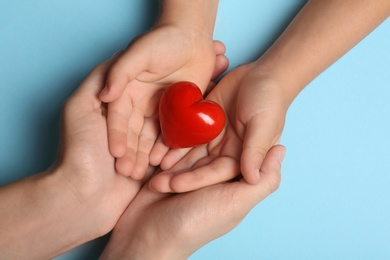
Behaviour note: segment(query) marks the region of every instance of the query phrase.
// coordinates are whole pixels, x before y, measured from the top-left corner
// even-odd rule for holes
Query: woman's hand
[[[125,209],[141,188],[143,183],[125,177],[116,173],[114,165],[115,160],[109,152],[108,145],[106,119],[106,106],[99,100],[98,95],[104,85],[107,70],[115,60],[115,58],[96,67],[90,74],[75,93],[66,102],[63,111],[60,146],[56,162],[51,168],[44,172],[21,180],[0,188],[0,259],[50,259],[81,244],[106,234],[112,229]]]
[[[167,194],[157,193],[151,190],[148,185],[144,186],[140,192],[126,210],[115,227],[109,242],[100,259],[185,259],[205,244],[225,234],[237,226],[253,207],[277,189],[280,183],[281,164],[285,153],[285,148],[281,146],[274,146],[267,154],[261,168],[261,181],[256,185],[250,185],[243,179],[234,182],[222,183],[186,193],[178,194]]]
[[[62,134],[57,170],[66,184],[70,185],[70,187],[81,202],[86,204],[90,204],[90,214],[94,216],[91,220],[100,222],[97,230],[102,234],[109,232],[115,224],[117,220],[132,199],[140,189],[142,182],[130,179],[116,173],[114,165],[115,159],[110,153],[108,148],[107,119],[107,106],[99,100],[98,95],[104,85],[107,72],[111,65],[116,62],[120,55],[119,53],[113,59],[97,66],[84,81],[76,92],[66,101],[63,109],[62,126]]]

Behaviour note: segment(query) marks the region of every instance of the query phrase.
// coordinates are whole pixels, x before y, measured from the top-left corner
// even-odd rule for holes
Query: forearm
[[[188,30],[194,30],[210,37],[212,37],[214,29],[215,22],[218,6],[219,0],[193,0],[189,1],[167,0],[161,0],[161,11],[160,16],[157,22],[158,25],[167,24],[172,24],[183,27]]]
[[[261,69],[275,78],[285,87],[286,98],[290,104],[305,86],[323,71],[348,51],[390,15],[390,1],[386,0],[313,0],[308,2],[282,35],[264,55],[258,59],[257,63]]]
[[[81,202],[64,181],[60,180],[58,174],[48,173],[42,173],[0,188],[0,259],[49,259],[62,253],[93,238],[94,227],[92,222],[82,221],[89,215],[91,210]]]

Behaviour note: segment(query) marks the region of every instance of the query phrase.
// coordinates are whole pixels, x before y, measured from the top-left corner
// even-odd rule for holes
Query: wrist
[[[83,243],[104,235],[111,231],[113,227],[112,221],[107,221],[107,215],[111,215],[111,212],[107,212],[102,206],[103,196],[106,194],[93,183],[82,181],[81,173],[76,173],[68,167],[57,167],[47,178],[51,178],[51,186],[56,188],[62,196],[67,198],[67,205],[66,211],[71,211],[74,213],[71,218],[73,218],[81,228],[75,230],[80,231],[79,235],[79,239],[83,241]]]
[[[277,60],[275,62],[271,59],[266,61],[262,59],[262,57],[252,63],[253,68],[252,69],[253,71],[263,82],[266,81],[272,86],[278,89],[285,105],[287,109],[294,100],[305,86],[305,83],[298,78],[293,76],[292,74],[285,70],[283,70],[284,67],[279,65]]]
[[[165,232],[164,227],[162,231],[159,223],[155,223],[151,225],[148,225],[149,221],[148,215],[154,213],[150,212],[145,212],[146,209],[142,208],[133,208],[129,207],[123,214],[113,230],[110,239],[101,256],[100,255],[100,260],[120,259],[127,259],[146,260],[150,259],[173,260],[186,259],[190,256],[191,252],[185,252],[186,247],[172,234]]]
[[[97,212],[97,204],[93,202],[91,197],[81,193],[69,182],[67,176],[71,174],[62,168],[58,167],[43,175],[41,180],[42,186],[46,187],[46,196],[52,198],[50,202],[52,205],[50,210],[57,212],[57,214],[50,218],[53,222],[53,229],[63,230],[62,234],[69,234],[68,238],[65,237],[64,243],[66,247],[65,251],[91,240],[92,240],[105,234],[102,230]],[[65,244],[67,242],[73,242],[68,245]]]
[[[58,172],[59,168],[54,168],[42,173],[37,174],[1,188],[2,196],[7,199],[4,201],[0,200],[0,206],[6,209],[7,215],[0,215],[0,228],[4,237],[0,240],[0,257],[21,258],[26,257],[26,252],[29,252],[29,258],[46,259],[52,258],[68,250],[97,237],[96,230],[96,226],[91,220],[87,220],[90,212],[77,198]]]
[[[185,31],[194,34],[200,34],[208,38],[212,39],[213,37],[214,28],[217,10],[218,8],[218,0],[200,0],[186,1],[168,0],[164,0],[161,4],[161,10],[159,18],[156,24],[157,26],[166,25],[172,25],[181,28]]]
[[[272,100],[277,101],[277,107],[282,111],[286,112],[297,94],[293,93],[289,87],[291,87],[291,83],[290,85],[288,79],[285,75],[280,76],[271,68],[263,64],[257,62],[248,63],[238,67],[243,69],[244,77],[241,83],[262,89],[261,92],[267,91],[268,95],[272,92],[272,97],[270,96],[267,98],[272,98]],[[273,105],[276,105],[275,101]]]

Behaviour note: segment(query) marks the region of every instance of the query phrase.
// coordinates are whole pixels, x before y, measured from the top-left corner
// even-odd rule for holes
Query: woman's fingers
[[[280,145],[276,145],[271,148],[266,155],[261,166],[260,171],[260,181],[255,185],[248,184],[248,183],[244,178],[238,183],[237,194],[239,194],[241,198],[245,198],[248,202],[247,206],[249,210],[264,199],[269,195],[275,191],[276,191],[280,184],[281,178],[281,170],[282,164],[285,154],[286,148]]]
[[[113,63],[107,74],[105,87],[100,93],[99,98],[104,102],[111,102],[118,99],[123,93],[128,84],[132,81],[147,68],[148,58],[142,51],[144,49],[131,46],[123,53],[122,53],[115,63]]]
[[[125,143],[126,147],[125,154],[121,157],[117,158],[116,165],[116,170],[121,174],[125,176],[131,176],[136,160],[138,145],[138,139],[142,128],[144,123],[144,117],[137,111],[133,110],[127,123],[128,128],[127,131],[127,138]]]

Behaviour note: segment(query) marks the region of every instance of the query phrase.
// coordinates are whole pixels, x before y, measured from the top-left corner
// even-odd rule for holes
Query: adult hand
[[[118,53],[114,58],[104,63],[99,65],[93,70],[80,87],[66,102],[63,109],[61,150],[59,154],[58,165],[59,172],[81,202],[87,204],[91,207],[89,212],[91,221],[96,221],[98,234],[104,234],[110,231],[123,211],[141,188],[143,182],[130,179],[116,173],[114,165],[115,160],[110,153],[108,148],[107,127],[107,106],[99,100],[98,95],[104,85],[107,72],[110,67],[121,56]],[[154,170],[149,169],[149,172]]]
[[[243,179],[237,181],[218,184],[187,193],[175,194],[167,194],[157,193],[149,189],[146,184],[121,217],[114,229],[109,242],[100,259],[186,259],[200,247],[230,231],[240,223],[253,207],[277,189],[280,183],[281,164],[286,149],[281,146],[275,146],[268,152],[261,167],[261,181],[256,185],[250,185]]]
[[[219,136],[208,144],[192,148],[185,156],[181,150],[170,150],[161,164],[165,171],[151,179],[150,185],[156,190],[162,192],[185,192],[232,179],[241,173],[249,184],[257,184],[261,179],[260,171],[262,162],[266,154],[271,147],[279,142],[283,128],[288,105],[278,84],[259,71],[256,64],[250,63],[241,66],[228,73],[210,93],[207,98],[220,104],[224,109],[227,115],[227,122],[224,129]]]
[[[204,93],[210,80],[216,61],[216,56],[224,55],[224,45],[220,42],[212,40],[212,35],[216,10],[218,1],[197,1],[187,2],[165,0],[160,18],[156,25],[148,32],[135,39],[129,46],[120,59],[113,65],[108,74],[106,86],[100,95],[101,100],[108,103],[108,123],[109,145],[111,154],[117,158],[116,168],[119,173],[126,176],[130,176],[134,179],[142,179],[146,168],[149,163],[149,155],[159,133],[158,116],[158,105],[160,96],[166,87],[178,81],[191,81],[198,85]],[[168,148],[161,145],[150,159],[151,164],[158,165]]]
[[[114,159],[109,152],[108,147],[106,119],[106,106],[99,100],[98,95],[104,84],[106,73],[115,58],[96,67],[81,85],[79,89],[66,101],[63,110],[61,140],[57,159],[53,167],[42,173],[23,179],[0,188],[0,259],[50,259],[74,247],[108,233],[114,226],[126,207],[139,191],[142,186],[142,182],[132,180],[116,173],[114,166]]]

